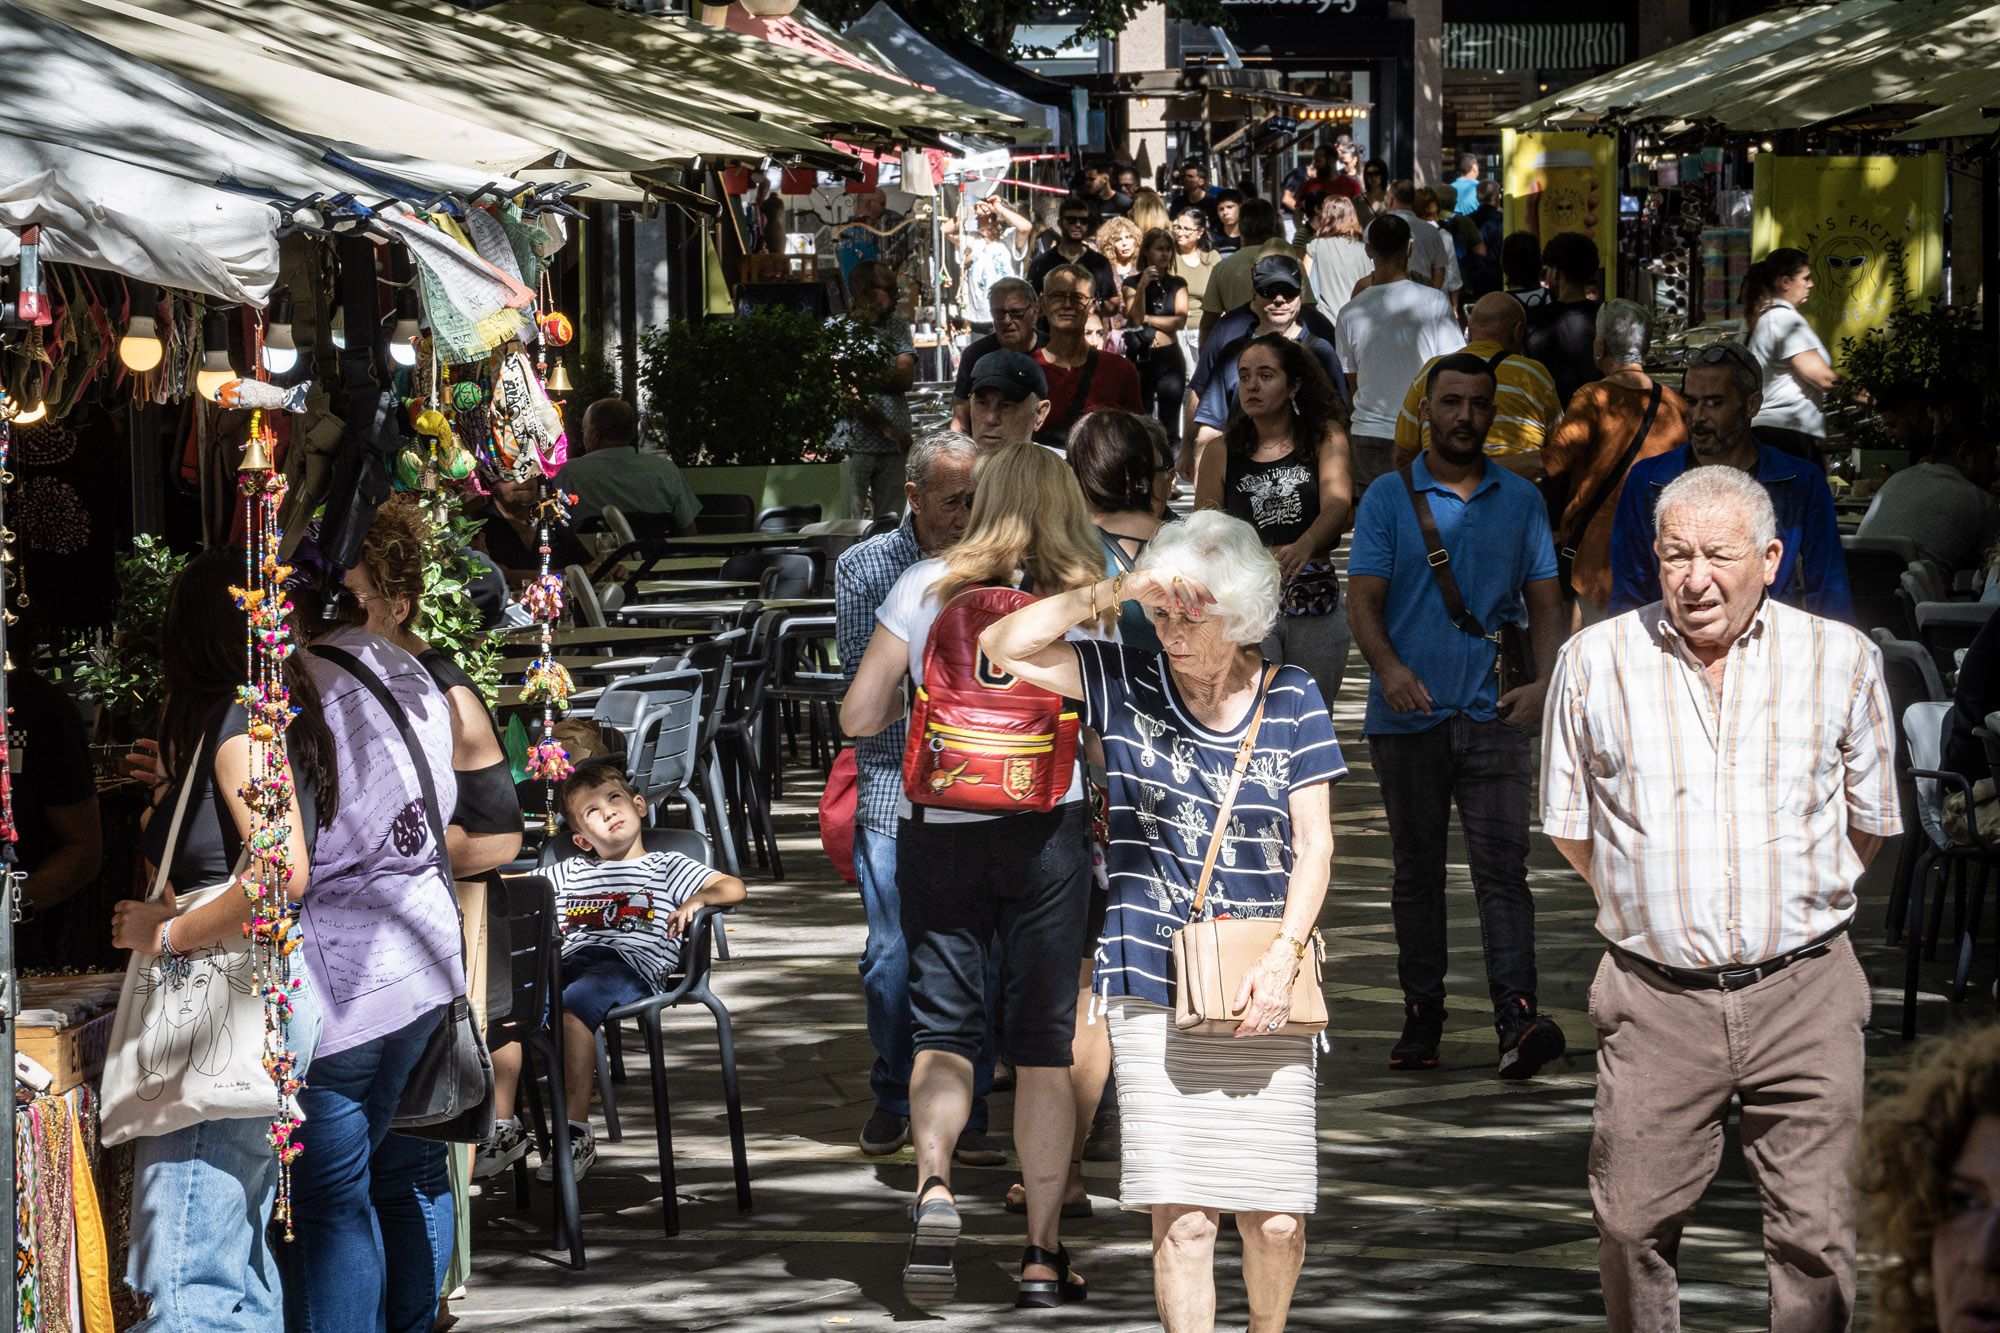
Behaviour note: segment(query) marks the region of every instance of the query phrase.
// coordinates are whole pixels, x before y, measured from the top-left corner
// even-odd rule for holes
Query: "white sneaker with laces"
[[[574,1179],[580,1182],[584,1179],[594,1165],[597,1155],[593,1129],[589,1125],[570,1122],[570,1145]],[[545,1162],[536,1169],[536,1179],[541,1182],[553,1182],[554,1175],[552,1162]]]
[[[517,1118],[497,1121],[492,1137],[477,1147],[472,1174],[474,1179],[487,1179],[497,1175],[525,1156],[528,1148],[528,1140]]]

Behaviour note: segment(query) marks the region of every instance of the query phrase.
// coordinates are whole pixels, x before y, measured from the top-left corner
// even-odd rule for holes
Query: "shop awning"
[[[884,146],[949,133],[1016,139],[1035,134],[1019,117],[930,92],[903,79],[856,68],[853,63],[685,19],[650,17],[553,0],[511,0],[488,12],[529,28],[612,50],[714,106],[769,119],[805,133]]]
[[[851,167],[853,159],[798,131],[730,114],[673,92],[670,81],[605,48],[582,45],[500,19],[429,0],[29,0],[35,7],[137,55],[168,20],[201,30],[208,63],[189,75],[290,125],[312,117],[315,132],[361,142],[396,143],[402,130],[392,104],[405,101],[486,130],[498,130],[550,149],[539,165],[616,172],[655,172],[702,160],[772,157],[827,167]],[[288,84],[269,63],[312,71],[379,95],[331,112],[320,99],[292,103]],[[235,59],[240,53],[268,58],[261,69]]]
[[[880,0],[846,31],[849,39],[858,39],[884,55],[900,73],[970,102],[996,108],[1044,130],[1048,136],[1061,140],[1066,111],[1065,105],[1036,100],[958,60],[916,28],[884,0]]]
[[[1796,43],[1823,37],[1831,43],[1841,40],[1841,30],[1869,12],[1904,7],[1898,0],[1846,0],[1842,3],[1796,5],[1757,15],[1583,82],[1495,118],[1494,125],[1506,128],[1584,129],[1600,121],[1619,123],[1650,117],[1648,109],[1655,99],[1674,93],[1697,80],[1713,79]]]
[[[1990,99],[2000,85],[2000,5],[1984,0],[1938,3],[1933,0],[1906,0],[1901,4],[1858,13],[1836,30],[1797,38],[1783,47],[1731,68],[1724,77],[1707,76],[1647,104],[1647,118],[1714,123],[1742,133],[1824,126],[1900,125],[1916,116],[1982,93]]]

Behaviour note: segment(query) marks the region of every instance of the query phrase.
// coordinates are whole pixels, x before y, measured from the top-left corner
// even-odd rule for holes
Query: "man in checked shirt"
[[[1855,884],[1885,837],[1898,832],[1891,713],[1875,646],[1854,628],[1788,607],[1766,596],[1781,556],[1771,500],[1756,479],[1731,467],[1694,468],[1663,490],[1656,510],[1662,599],[1584,630],[1565,646],[1554,673],[1544,725],[1544,829],[1597,895],[1597,928],[1610,944],[1590,991],[1590,1017],[1601,1034],[1590,1173],[1602,1281],[1613,1331],[1680,1329],[1676,1259],[1682,1227],[1718,1167],[1730,1102],[1739,1101],[1742,1151],[1762,1196],[1772,1330],[1846,1330],[1853,1311],[1855,1245],[1846,1172],[1860,1122],[1869,984],[1846,933],[1856,907]]]

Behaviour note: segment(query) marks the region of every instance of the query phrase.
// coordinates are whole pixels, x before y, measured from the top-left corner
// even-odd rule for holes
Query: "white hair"
[[[1137,569],[1168,569],[1201,582],[1215,598],[1215,619],[1227,641],[1241,645],[1259,645],[1270,632],[1278,616],[1281,570],[1250,524],[1218,510],[1202,510],[1181,522],[1163,525],[1137,561]]]
[[[1642,362],[1650,337],[1650,320],[1645,309],[1634,302],[1621,298],[1613,298],[1604,302],[1598,312],[1595,323],[1596,337],[1603,343],[1608,355],[1623,365]]]
[[[916,484],[921,491],[928,487],[932,473],[945,457],[958,457],[970,460],[978,454],[978,445],[971,437],[963,433],[947,429],[933,432],[918,439],[911,447],[906,458],[906,480]]]
[[[1665,529],[1670,512],[1684,508],[1710,512],[1725,507],[1732,509],[1749,527],[1755,548],[1760,551],[1777,538],[1777,524],[1773,504],[1764,486],[1748,474],[1734,467],[1719,464],[1691,467],[1663,489],[1655,505],[1655,532]]]

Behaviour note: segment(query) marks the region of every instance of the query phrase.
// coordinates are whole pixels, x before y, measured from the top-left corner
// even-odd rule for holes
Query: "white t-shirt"
[[[1026,244],[1021,242],[1018,232],[1010,232],[1007,236],[995,241],[976,234],[965,242],[962,249],[964,293],[963,302],[965,317],[969,322],[986,325],[992,322],[989,294],[992,285],[1004,278],[1021,276]]]
[[[1791,357],[1806,351],[1817,351],[1824,358],[1827,351],[1818,336],[1790,303],[1777,298],[1760,316],[1747,344],[1763,368],[1763,403],[1752,424],[1793,430],[1822,438],[1827,433],[1818,391],[1801,381],[1789,364]]]
[[[929,631],[943,609],[932,594],[932,586],[945,574],[947,566],[944,558],[929,558],[911,566],[896,580],[876,612],[877,623],[907,643],[910,676],[915,686],[923,684],[923,662]],[[933,807],[926,807],[925,822],[966,822],[1005,817]],[[1059,805],[1083,800],[1082,767],[1079,761]],[[1104,636],[1075,628],[1066,637],[1072,639],[1100,639]],[[909,817],[912,806],[905,794],[899,801],[899,817]]]
[[[1455,255],[1437,225],[1423,221],[1412,211],[1397,209],[1392,213],[1406,222],[1413,237],[1408,267],[1411,273],[1428,284],[1435,269],[1445,269],[1447,283],[1455,266]]]
[[[1409,279],[1369,287],[1351,298],[1338,315],[1336,347],[1346,371],[1356,380],[1351,433],[1392,439],[1405,394],[1427,360],[1463,349],[1465,341],[1452,315],[1448,297],[1442,291]]]
[[[1312,262],[1311,281],[1320,311],[1334,319],[1351,296],[1354,284],[1373,271],[1373,262],[1368,256],[1363,242],[1349,238],[1319,237],[1310,242],[1307,249]]]

